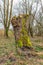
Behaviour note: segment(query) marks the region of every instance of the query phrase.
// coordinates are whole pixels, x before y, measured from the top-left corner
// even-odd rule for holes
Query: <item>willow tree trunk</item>
[[[12,18],[12,21],[11,22],[13,27],[15,39],[15,42],[19,44],[18,46],[21,47],[32,47],[32,45],[28,36],[27,31],[25,25],[26,21],[25,23],[25,20],[21,20],[23,19],[19,17],[20,18]],[[17,48],[17,47],[16,46],[16,48]]]

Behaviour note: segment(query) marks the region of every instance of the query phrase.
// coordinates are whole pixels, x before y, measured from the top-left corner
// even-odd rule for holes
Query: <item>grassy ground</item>
[[[11,32],[9,32],[9,38],[8,39],[4,38],[3,33],[4,32],[0,31],[0,65],[43,65],[43,38],[41,37],[39,37],[31,38],[31,41],[33,45],[34,50],[26,49],[23,51],[22,50],[18,48],[18,52],[16,52],[15,43],[14,37],[11,30]],[[29,53],[30,53],[30,54],[29,55]],[[36,55],[35,56],[35,54],[36,54]]]

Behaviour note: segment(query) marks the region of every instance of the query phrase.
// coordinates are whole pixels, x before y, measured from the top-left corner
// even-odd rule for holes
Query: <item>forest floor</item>
[[[9,38],[7,39],[3,37],[5,36],[1,35],[4,33],[0,32],[0,65],[43,65],[43,37],[38,37],[30,38],[31,41],[33,45],[33,50],[31,49],[26,49],[26,48],[23,50],[22,51],[19,47],[18,50],[17,52],[16,50],[14,37],[12,33],[13,32],[9,32]]]

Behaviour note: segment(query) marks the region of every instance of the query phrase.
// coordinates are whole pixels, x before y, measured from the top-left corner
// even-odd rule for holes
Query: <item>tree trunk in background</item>
[[[9,31],[8,27],[6,27],[4,33],[4,35],[7,39],[9,36],[8,35],[8,31]]]
[[[30,34],[31,37],[33,37],[33,33],[32,28],[29,22],[29,26],[28,30]]]

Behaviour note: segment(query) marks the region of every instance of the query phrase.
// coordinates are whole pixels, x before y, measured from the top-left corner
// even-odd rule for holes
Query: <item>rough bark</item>
[[[12,21],[11,22],[13,27],[15,39],[16,41],[20,39],[21,34],[22,26],[21,18],[20,17],[18,18],[12,18]]]

